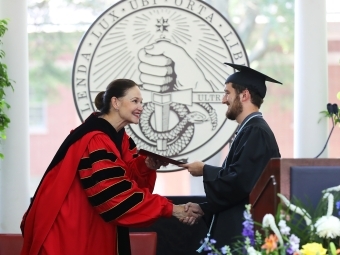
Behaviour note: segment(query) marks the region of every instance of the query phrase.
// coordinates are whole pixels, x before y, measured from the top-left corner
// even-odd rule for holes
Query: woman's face
[[[142,104],[142,97],[141,92],[137,85],[133,87],[128,90],[127,89],[126,96],[122,97],[116,99],[117,109],[119,115],[122,120],[126,124],[132,124],[130,123],[138,124],[143,109]]]

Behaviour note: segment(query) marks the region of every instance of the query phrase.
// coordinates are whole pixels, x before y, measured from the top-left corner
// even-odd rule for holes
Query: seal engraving
[[[224,66],[224,62],[249,65],[245,49],[236,32],[225,18],[217,11],[205,2],[197,0],[126,0],[117,3],[104,12],[91,26],[82,39],[77,51],[73,67],[72,87],[75,104],[80,118],[84,120],[95,110],[94,99],[98,92],[105,90],[110,81],[119,78],[133,79],[139,86],[142,92],[144,108],[139,125],[129,125],[125,129],[139,147],[180,161],[189,162],[196,160],[206,161],[227,144],[238,124],[225,118],[226,106],[221,103],[224,92],[224,81],[234,70],[230,67]],[[179,170],[178,166],[170,165],[158,171],[174,171]]]

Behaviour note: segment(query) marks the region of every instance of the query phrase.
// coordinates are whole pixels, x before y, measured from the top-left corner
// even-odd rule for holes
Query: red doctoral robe
[[[145,166],[145,157],[137,154],[137,150],[134,141],[126,134],[124,129],[118,132],[105,120],[100,118],[93,114],[81,125],[70,134],[61,146],[46,172],[38,188],[31,204],[24,216],[21,226],[24,238],[24,243],[21,255],[117,255],[130,255],[130,247],[127,227],[144,227],[151,224],[160,217],[172,217],[172,204],[166,198],[152,193],[157,173]]]

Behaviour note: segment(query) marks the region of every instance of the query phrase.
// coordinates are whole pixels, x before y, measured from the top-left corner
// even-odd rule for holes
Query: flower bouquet
[[[323,196],[316,208],[310,208],[303,206],[301,202],[297,200],[291,202],[286,197],[281,194],[277,194],[282,203],[278,206],[277,215],[267,214],[263,217],[262,225],[253,221],[251,213],[251,205],[247,205],[244,214],[242,241],[236,242],[234,247],[225,246],[219,249],[215,248],[215,240],[209,240],[204,248],[209,255],[236,254],[263,255],[261,254],[276,255],[284,255],[288,254],[295,255],[335,255],[340,254],[340,191],[340,186],[336,186],[323,191]],[[257,231],[254,227],[257,226]]]

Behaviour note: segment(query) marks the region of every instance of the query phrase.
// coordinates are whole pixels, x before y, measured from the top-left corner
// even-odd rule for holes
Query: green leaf
[[[0,48],[0,139],[4,140],[7,138],[6,135],[6,130],[9,126],[10,120],[5,111],[6,110],[10,108],[10,106],[5,100],[5,98],[6,94],[4,89],[8,87],[11,87],[13,91],[12,81],[13,83],[13,81],[9,79],[7,71],[7,65],[1,61],[5,56],[5,52],[1,49]],[[7,29],[8,22],[6,19],[2,19],[1,21],[0,19],[0,46],[2,43],[1,38],[3,37],[8,28]],[[0,152],[0,157],[2,160],[5,156],[1,153]]]
[[[334,243],[332,242],[330,242],[329,245],[330,254],[332,255],[336,255],[337,253],[336,252],[336,248]]]

